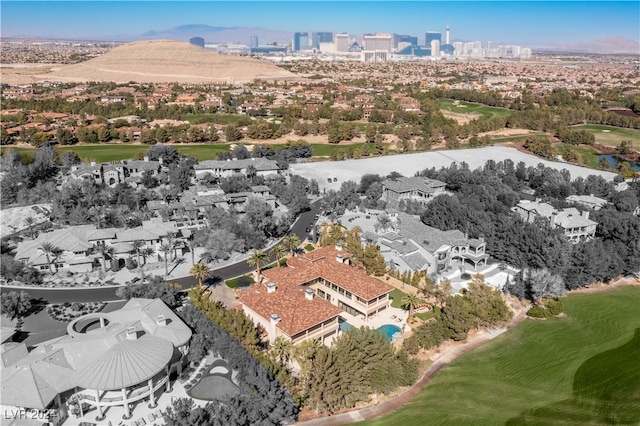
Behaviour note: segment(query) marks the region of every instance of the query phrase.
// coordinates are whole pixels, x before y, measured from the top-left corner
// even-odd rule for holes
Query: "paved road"
[[[119,299],[115,294],[118,287],[79,288],[81,289],[66,288],[62,289],[38,289],[18,287],[0,286],[0,292],[7,292],[13,290],[26,290],[32,298],[41,300],[48,303],[76,302],[110,301]],[[299,218],[292,227],[291,232],[297,235],[302,241],[310,235],[306,229],[311,227],[315,221],[314,216],[319,212],[322,199],[319,199],[311,204],[311,209],[301,214]],[[253,270],[245,260],[237,263],[213,270],[214,277],[220,279],[224,280],[236,277],[247,273]],[[169,281],[179,283],[184,290],[195,286],[197,282],[192,276],[173,279]]]

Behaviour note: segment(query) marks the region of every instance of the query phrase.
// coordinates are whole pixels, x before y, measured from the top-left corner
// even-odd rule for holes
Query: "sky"
[[[636,0],[622,1],[418,1],[201,1],[31,1],[27,0],[11,1],[1,0],[0,5],[0,31],[3,36],[32,36],[105,40],[112,36],[135,36],[151,30],[158,31],[189,24],[200,24],[229,27],[257,27],[286,31],[327,31],[360,34],[370,32],[383,32],[416,35],[421,41],[426,31],[439,31],[443,33],[447,24],[451,27],[451,40],[475,40],[524,45],[551,45],[595,40],[600,38],[621,37],[640,42],[640,2]]]

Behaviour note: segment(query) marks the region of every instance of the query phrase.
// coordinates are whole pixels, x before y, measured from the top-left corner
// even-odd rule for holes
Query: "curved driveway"
[[[58,288],[60,289],[30,287],[10,286],[4,285],[0,287],[0,292],[7,292],[15,290],[26,290],[32,298],[47,303],[78,302],[90,302],[122,300],[116,296],[116,290],[121,286],[73,288]],[[322,199],[319,199],[311,203],[311,209],[301,214],[292,227],[290,232],[298,236],[303,241],[310,236],[306,229],[312,226],[315,220],[315,215],[319,212]],[[216,269],[212,270],[215,279],[220,279],[225,280],[245,274],[254,269],[247,264],[246,259],[237,263]],[[183,289],[189,289],[197,284],[196,280],[190,276],[170,280],[179,283]]]

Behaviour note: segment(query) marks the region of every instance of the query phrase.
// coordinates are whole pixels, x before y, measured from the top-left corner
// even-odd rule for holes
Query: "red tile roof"
[[[240,297],[240,301],[250,309],[269,321],[271,314],[277,314],[281,319],[277,327],[291,337],[296,334],[339,315],[343,310],[315,295],[312,301],[305,298],[305,286],[293,286],[277,285],[277,289],[273,293],[268,293],[265,283],[255,285]],[[262,324],[268,328],[270,324]]]

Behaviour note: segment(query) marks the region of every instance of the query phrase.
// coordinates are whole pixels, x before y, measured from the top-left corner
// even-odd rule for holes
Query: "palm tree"
[[[300,239],[297,235],[293,234],[289,234],[283,238],[283,241],[288,247],[290,251],[290,256],[293,257],[294,255],[294,250],[301,244],[301,240]]]
[[[30,238],[34,240],[33,227],[36,223],[36,220],[31,216],[27,216],[24,220],[25,224],[28,226],[29,230]]]
[[[276,256],[278,268],[282,267],[281,266],[280,263],[280,259],[287,255],[288,250],[286,246],[282,244],[279,244],[272,248],[272,255]]]
[[[204,264],[200,263],[196,263],[189,269],[189,274],[198,280],[198,287],[201,292],[203,289],[203,280],[211,276],[211,272],[208,266]]]
[[[168,276],[168,256],[170,252],[171,254],[172,248],[171,244],[165,243],[160,246],[160,251],[164,254],[165,272],[165,277]]]
[[[135,240],[130,244],[132,244],[132,248],[136,255],[137,259],[137,264],[140,269],[141,277],[141,279],[143,279],[143,275],[142,266],[140,263],[140,259],[141,251],[145,245],[145,241],[143,240]]]
[[[100,254],[102,258],[102,269],[103,273],[106,273],[106,259],[108,255],[110,258],[114,251],[113,247],[104,243],[98,245],[98,251]]]
[[[409,310],[409,318],[411,318],[413,314],[413,309],[419,305],[420,304],[420,300],[415,294],[411,293],[409,293],[404,296],[401,301],[402,307]]]
[[[140,251],[140,255],[143,257],[144,265],[146,265],[147,257],[148,257],[152,256],[155,252],[154,248],[152,247],[143,247]]]
[[[215,262],[218,258],[216,254],[216,253],[213,252],[208,250],[204,252],[203,252],[200,258],[200,263],[204,263],[207,264]]]
[[[273,353],[275,354],[277,359],[283,364],[286,364],[289,360],[292,354],[293,348],[292,342],[290,340],[280,336],[280,337],[276,338],[272,346]]]
[[[196,264],[195,259],[195,249],[197,246],[197,242],[193,236],[190,239],[189,237],[188,244],[189,250],[191,254],[192,261],[192,265]]]
[[[251,254],[249,258],[247,259],[247,263],[251,266],[256,266],[257,281],[260,282],[261,271],[261,267],[268,262],[268,254],[261,249],[255,249]]]
[[[52,264],[51,256],[56,256],[60,253],[61,249],[56,246],[52,243],[48,242],[43,242],[39,248],[45,255],[48,263],[49,269],[52,273],[55,273],[54,268],[55,270],[55,264]]]

